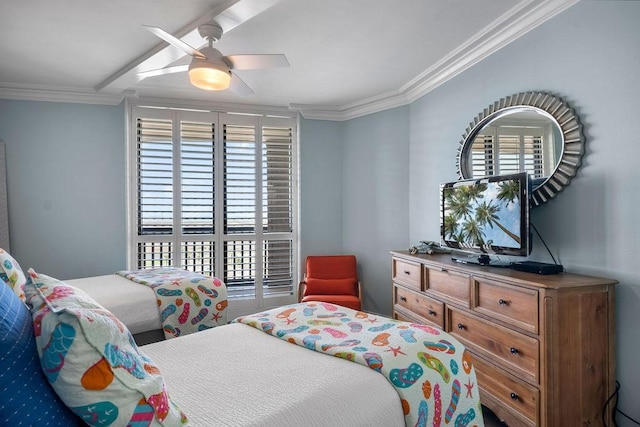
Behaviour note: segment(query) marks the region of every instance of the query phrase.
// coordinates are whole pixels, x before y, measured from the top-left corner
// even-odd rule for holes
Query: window
[[[132,106],[130,112],[131,133],[129,150],[130,176],[129,180],[130,268],[173,266],[221,278],[227,285],[230,301],[239,309],[281,305],[293,302],[297,260],[297,239],[296,136],[295,118],[290,118],[162,109]]]

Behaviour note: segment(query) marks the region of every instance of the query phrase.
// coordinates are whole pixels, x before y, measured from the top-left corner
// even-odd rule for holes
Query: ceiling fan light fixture
[[[190,80],[193,85],[201,89],[207,90],[218,91],[227,89],[229,87],[231,80],[231,73],[223,67],[215,64],[206,63],[208,64],[196,65],[192,64],[188,71]]]
[[[246,54],[223,56],[221,52],[212,46],[214,42],[219,40],[223,32],[221,27],[217,23],[213,23],[201,25],[198,30],[201,36],[208,40],[208,46],[197,49],[159,27],[144,26],[150,31],[160,38],[183,51],[192,57],[191,63],[187,68],[185,64],[168,67],[157,70],[151,70],[137,73],[141,79],[154,76],[179,72],[188,71],[191,84],[200,89],[212,91],[221,91],[230,87],[238,96],[245,96],[255,93],[235,74],[230,70],[242,70],[279,67],[288,67],[289,63],[283,54]]]

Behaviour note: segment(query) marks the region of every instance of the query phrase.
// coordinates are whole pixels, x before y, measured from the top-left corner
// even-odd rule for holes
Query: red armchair
[[[333,255],[329,256],[307,256],[306,261],[306,269],[304,279],[300,282],[298,292],[298,300],[302,302],[315,301],[328,302],[358,310],[362,310],[362,299],[361,284],[358,278],[356,257],[352,255]]]

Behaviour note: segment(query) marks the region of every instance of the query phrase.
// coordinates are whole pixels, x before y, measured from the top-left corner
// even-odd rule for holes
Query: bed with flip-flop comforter
[[[265,426],[335,425],[350,426],[482,426],[483,422],[475,373],[470,355],[460,343],[440,329],[391,319],[326,303],[301,303],[235,319],[230,325],[173,340],[143,346],[142,350],[155,361],[163,373],[172,396],[194,425]],[[207,357],[176,357],[180,353],[192,355],[206,354]]]
[[[121,271],[114,274],[67,280],[66,283],[82,290],[111,312],[126,325],[140,345],[165,339],[169,339],[221,325],[227,324],[227,296],[226,287],[220,279],[176,268],[164,267],[148,269]]]

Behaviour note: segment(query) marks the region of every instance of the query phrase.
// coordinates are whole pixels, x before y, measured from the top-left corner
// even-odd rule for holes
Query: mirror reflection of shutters
[[[544,137],[543,129],[534,127],[525,127],[517,129],[508,126],[502,127],[489,126],[476,136],[471,148],[471,170],[474,178],[495,175],[516,173],[522,171],[527,171],[534,178],[540,178],[551,173],[545,165],[544,152]]]
[[[515,135],[499,133],[498,136],[498,141],[496,150],[499,154],[499,158],[497,174],[508,174],[517,173],[525,169],[522,169],[523,164],[522,149],[519,135]]]
[[[482,177],[497,174],[494,161],[495,143],[494,145],[495,138],[493,134],[484,133],[477,135],[472,145],[471,168],[473,177]]]
[[[545,167],[544,160],[543,144],[544,140],[543,136],[539,134],[524,135],[524,166],[523,170],[527,171],[534,178],[539,178],[550,175],[552,171],[547,171]]]

